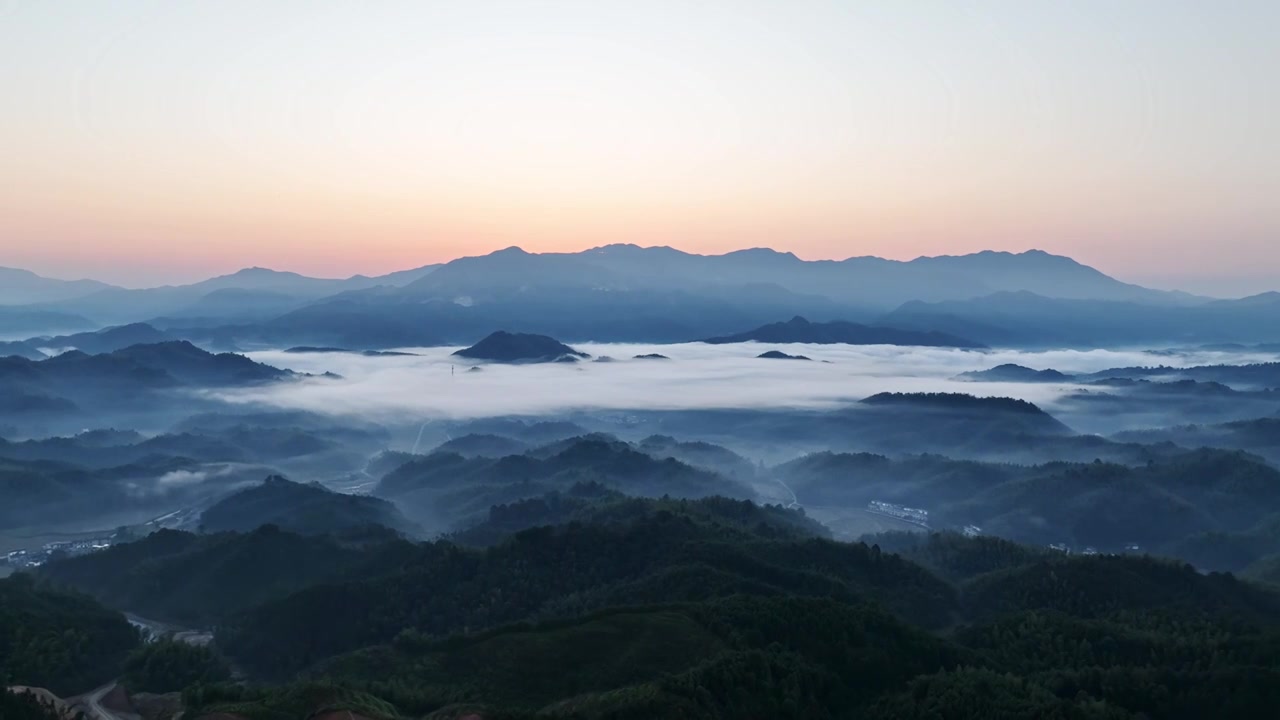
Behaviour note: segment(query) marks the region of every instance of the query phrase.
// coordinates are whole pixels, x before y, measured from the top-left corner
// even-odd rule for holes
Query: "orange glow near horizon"
[[[825,3],[519,3],[253,3],[232,1],[214,6],[137,3],[76,8],[37,3],[0,9],[1,91],[8,105],[0,120],[0,263],[60,277],[87,276],[133,285],[188,281],[255,265],[332,277],[389,272],[517,245],[531,251],[574,251],[611,243],[666,245],[705,254],[765,245],[811,259],[874,255],[891,258],[1037,248],[1070,256],[1126,279],[1256,277],[1280,267],[1280,149],[1270,133],[1280,122],[1280,99],[1269,76],[1280,54],[1263,29],[1279,19],[1273,6],[1216,8],[1187,3],[1091,3],[1071,11],[995,1],[962,8],[894,4],[851,8]]]

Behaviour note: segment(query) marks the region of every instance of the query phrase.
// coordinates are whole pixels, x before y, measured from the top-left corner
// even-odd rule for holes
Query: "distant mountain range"
[[[920,332],[887,327],[869,326],[848,322],[812,323],[798,316],[785,323],[774,323],[749,331],[732,335],[706,339],[701,342],[712,344],[723,344],[745,342],[874,345],[888,345],[975,348],[985,348],[982,344],[936,331]]]
[[[1014,364],[1005,364],[986,370],[962,373],[957,378],[977,382],[1069,382],[1131,388],[1143,383],[1153,383],[1161,387],[1181,387],[1185,389],[1191,385],[1201,385],[1203,390],[1216,389],[1223,391],[1273,391],[1280,387],[1280,362],[1243,365],[1208,365],[1187,367],[1159,366],[1140,366],[1108,369],[1088,374],[1071,375],[1052,369],[1038,370]]]
[[[112,285],[92,280],[81,280],[69,281],[46,278],[26,270],[0,267],[0,305],[20,305],[72,299],[89,295],[104,290],[112,289]]]
[[[921,331],[946,331],[994,346],[1064,346],[1085,347],[1149,345],[1153,343],[1266,342],[1280,338],[1280,324],[1273,319],[1280,316],[1280,294],[1269,294],[1236,300],[1218,300],[1193,305],[1177,304],[1156,304],[1112,300],[1051,298],[1028,291],[998,293],[976,298],[935,302],[909,301],[881,318],[882,324]]]
[[[1280,342],[1280,325],[1272,321],[1280,307],[1280,292],[1222,302],[1127,284],[1068,258],[1033,250],[1018,254],[991,252],[900,261],[863,257],[839,261],[804,261],[789,253],[754,248],[720,255],[696,255],[671,248],[610,245],[581,252],[532,254],[516,248],[384,276],[327,280],[256,268],[186,286],[128,290],[86,281],[71,283],[46,279],[19,271],[3,271],[20,280],[0,294],[0,334],[50,334],[144,321],[176,337],[218,348],[304,345],[358,350],[420,345],[468,345],[497,329],[558,337],[569,342],[677,342],[731,338],[749,328],[776,325],[784,318],[801,316],[850,342],[886,342],[948,346],[1107,346],[1161,343]]]
[[[270,318],[301,307],[309,302],[349,291],[411,283],[432,272],[437,266],[432,265],[379,277],[356,276],[342,280],[312,278],[295,273],[253,268],[188,285],[138,289],[126,289],[94,281],[64,281],[44,278],[25,271],[0,268],[0,305],[25,305],[32,309],[75,315],[86,315],[101,324],[118,324],[165,318],[176,324],[258,320]],[[11,278],[16,280],[12,287],[2,284]]]

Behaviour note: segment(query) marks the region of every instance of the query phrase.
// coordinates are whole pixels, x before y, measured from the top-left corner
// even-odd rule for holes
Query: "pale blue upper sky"
[[[1280,2],[1095,1],[1091,2],[759,2],[540,2],[0,1],[0,264],[133,283],[190,279],[254,264],[328,275],[381,272],[519,244],[531,250],[563,250],[621,241],[713,252],[765,244],[812,258],[872,254],[890,257],[1036,247],[1067,254],[1126,279],[1232,295],[1280,286],[1280,81]]]

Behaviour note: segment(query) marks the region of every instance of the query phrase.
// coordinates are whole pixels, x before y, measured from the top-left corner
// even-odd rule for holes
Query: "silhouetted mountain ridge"
[[[981,344],[943,333],[931,331],[919,332],[886,327],[868,326],[850,322],[836,321],[825,323],[813,323],[797,315],[789,321],[771,324],[738,334],[704,339],[703,343],[718,344],[748,342],[871,345],[893,345],[939,347],[984,348]]]

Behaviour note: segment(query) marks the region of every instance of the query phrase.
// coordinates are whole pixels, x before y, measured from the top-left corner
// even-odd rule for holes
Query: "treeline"
[[[1280,593],[1226,574],[1202,574],[1188,564],[1140,556],[1070,557],[993,538],[893,533],[845,544],[809,535],[800,513],[722,499],[633,501],[599,485],[580,485],[563,494],[493,510],[492,534],[550,517],[563,524],[522,529],[477,549],[451,542],[344,545],[329,538],[300,538],[273,528],[204,538],[169,532],[86,559],[52,563],[46,574],[95,592],[120,592],[109,572],[130,565],[130,581],[181,609],[197,589],[232,588],[263,599],[216,613],[218,647],[257,682],[247,686],[220,682],[226,669],[211,652],[169,645],[151,646],[132,655],[125,678],[129,686],[171,689],[183,684],[189,714],[224,712],[256,720],[312,717],[340,710],[376,720],[405,718],[744,718],[1138,718],[1266,717],[1280,703]],[[287,572],[291,559],[304,569],[333,551],[335,573]],[[169,564],[210,559],[193,570],[196,585]],[[261,590],[273,573],[288,574],[288,582]]]
[[[0,720],[64,720],[56,708],[43,699],[31,693],[21,692],[13,692],[0,686]]]
[[[1041,547],[1056,543],[1114,551],[1136,544],[1145,552],[1184,558],[1201,569],[1240,572],[1280,548],[1280,471],[1255,456],[1237,451],[1204,449],[1161,458],[1136,466],[1102,462],[1054,463],[1032,466],[1005,465],[922,456],[891,459],[880,455],[817,453],[772,469],[773,476],[786,482],[805,502],[817,506],[861,508],[874,499],[930,509],[930,521],[940,527],[980,526],[986,533]]]
[[[201,535],[164,529],[134,543],[118,545],[101,552],[51,563],[39,569],[38,576],[51,584],[79,588],[110,606],[180,626],[204,628],[219,625],[225,618],[270,600],[319,583],[380,574],[398,566],[401,561],[419,552],[412,544],[389,535],[373,541],[362,532],[357,543],[344,542],[342,537],[297,535],[269,525],[246,534],[228,533]]]
[[[392,575],[314,586],[277,601],[266,603],[228,621],[221,629],[224,649],[238,662],[260,673],[278,677],[362,646],[389,641],[407,627],[438,637],[532,619],[572,616],[611,606],[701,600],[738,594],[824,596],[852,601],[871,597],[925,628],[946,626],[957,606],[954,590],[919,566],[860,544],[844,544],[823,540],[766,539],[725,525],[701,523],[676,513],[661,512],[626,525],[572,525],[522,531],[506,542],[480,552],[445,542],[422,544],[417,557],[405,563]]]
[[[883,536],[884,546],[856,544],[868,567],[903,565],[896,548],[950,578],[933,586],[890,581],[890,586],[952,595],[943,603],[957,628],[939,635],[902,611],[902,595],[847,594],[822,597],[793,576],[771,587],[742,583],[726,596],[687,594],[693,583],[658,584],[659,591],[614,598],[633,607],[579,612],[563,619],[480,630],[482,622],[445,632],[426,614],[386,641],[336,658],[310,662],[309,678],[357,697],[382,699],[404,716],[508,718],[937,718],[1192,718],[1265,716],[1280,698],[1280,595],[1225,575],[1201,575],[1188,566],[1144,557],[1064,557],[998,540],[941,534],[930,536]],[[807,539],[790,562],[839,585],[838,564],[821,560],[834,544]],[[709,540],[692,531],[680,540],[681,545],[739,544],[774,562],[784,544],[740,535],[735,541]],[[591,552],[626,558],[595,535],[593,544],[536,546],[588,565]],[[696,570],[699,588],[712,588],[750,566],[724,564],[715,572]],[[372,595],[423,599],[425,591],[381,583],[363,586]],[[274,644],[321,629],[319,616],[264,640]],[[309,592],[290,599],[270,621],[285,622],[284,607],[297,614],[318,597]],[[522,534],[489,552],[556,536],[549,530]],[[275,692],[297,698],[294,684],[239,701],[260,708]],[[479,573],[472,581],[494,592],[513,588]],[[540,555],[521,555],[521,564],[565,569]],[[434,592],[471,598],[444,576]],[[328,616],[330,634],[351,630],[333,611]],[[226,688],[206,688],[207,707],[216,707]],[[659,534],[646,520],[631,528]],[[345,591],[330,609],[354,601]],[[268,632],[265,618],[251,628]]]
[[[630,496],[700,498],[719,496],[751,499],[756,494],[743,482],[700,467],[691,466],[671,457],[658,458],[609,436],[591,435],[567,440],[502,458],[467,457],[451,452],[438,452],[414,459],[384,475],[373,494],[395,501],[413,519],[431,527],[461,530],[484,520],[492,506],[509,504],[555,492],[567,492],[580,483],[594,482]]]
[[[782,538],[830,537],[829,529],[798,511],[789,510],[780,506],[760,505],[747,500],[713,497],[694,500],[665,497],[656,499],[630,497],[597,482],[577,483],[565,492],[553,492],[542,496],[491,507],[485,520],[465,530],[450,535],[449,539],[464,545],[487,546],[496,544],[517,532],[535,527],[563,525],[575,522],[589,524],[625,524],[660,513],[677,514],[708,525],[722,525],[763,536]]]
[[[139,633],[118,613],[108,610],[87,596],[38,587],[30,576],[19,574],[0,581],[0,686],[20,685],[46,688],[58,694],[83,692],[118,675],[126,656],[140,643]]]
[[[166,635],[137,649],[126,658],[123,671],[122,682],[130,692],[165,693],[180,691],[192,685],[222,682],[230,678],[232,672],[229,665],[211,646],[186,643]]]

